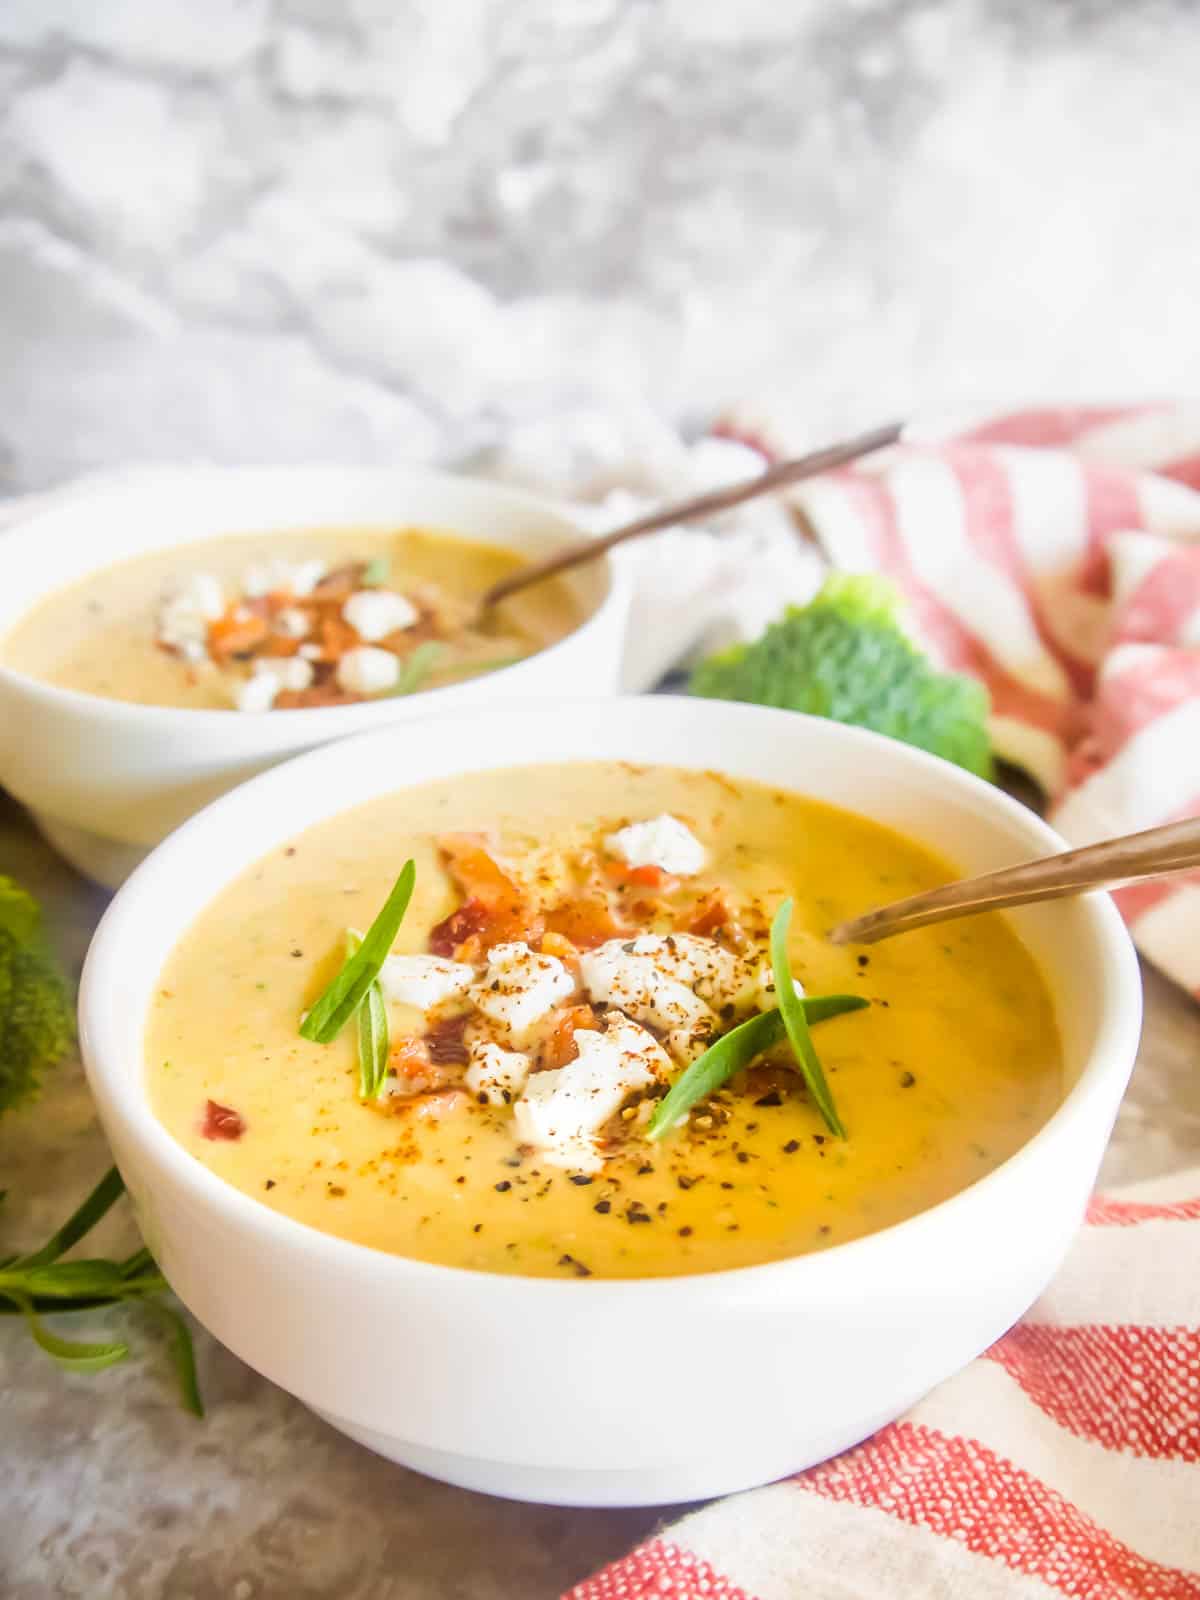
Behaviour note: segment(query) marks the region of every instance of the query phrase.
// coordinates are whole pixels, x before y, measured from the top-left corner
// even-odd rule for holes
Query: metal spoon
[[[828,935],[833,943],[872,943],[925,925],[993,910],[1161,877],[1200,866],[1200,818],[1192,818],[960,881],[885,906],[837,925]]]
[[[777,463],[756,477],[705,493],[685,501],[672,503],[602,536],[584,538],[545,559],[522,568],[488,588],[479,603],[482,611],[515,593],[570,568],[596,558],[620,544],[667,527],[713,515],[800,480],[833,469],[899,441],[905,425],[893,423],[800,457]]]

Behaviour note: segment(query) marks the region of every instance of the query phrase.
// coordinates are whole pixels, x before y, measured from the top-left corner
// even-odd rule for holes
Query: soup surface
[[[226,536],[142,555],[89,575],[37,603],[0,641],[0,662],[41,681],[106,698],[151,705],[252,711],[343,704],[456,682],[520,659],[556,641],[583,620],[579,605],[565,585],[549,580],[475,618],[473,603],[487,587],[524,564],[514,552],[427,529],[338,529]]]
[[[147,1023],[146,1064],[154,1110],[176,1139],[217,1174],[264,1204],[332,1234],[409,1257],[484,1270],[542,1275],[653,1276],[731,1268],[823,1248],[899,1221],[963,1188],[1010,1156],[1060,1102],[1061,1052],[1049,995],[1033,961],[1004,920],[992,915],[917,932],[866,950],[830,945],[822,931],[850,913],[945,881],[953,869],[903,837],[860,817],[765,787],[699,771],[583,763],[478,774],[386,795],[310,829],[256,864],[215,899],[168,957]],[[785,896],[795,900],[788,955],[808,995],[852,994],[870,1005],[813,1026],[812,1037],[848,1136],[833,1134],[805,1089],[786,1041],[755,1060],[655,1140],[646,1122],[686,1065],[739,1020],[774,1005],[765,959],[769,923]],[[356,1021],[326,1045],[299,1036],[298,1024],[344,963],[348,929],[367,930],[409,856],[416,864],[416,889],[379,982],[389,1029],[388,1077],[379,1099],[361,1099]]]

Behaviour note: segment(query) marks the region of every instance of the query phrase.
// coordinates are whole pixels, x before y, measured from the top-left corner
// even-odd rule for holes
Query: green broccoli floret
[[[74,1037],[73,1016],[65,980],[42,934],[38,904],[10,879],[0,876],[0,1114],[31,1099],[39,1087],[41,1076],[70,1050]]]
[[[987,691],[974,679],[938,671],[901,628],[897,619],[901,599],[890,583],[871,575],[836,575],[829,578],[809,605],[790,609],[753,644],[734,647],[699,664],[689,686],[696,695],[782,707],[868,728],[930,752],[984,777],[992,777]]]

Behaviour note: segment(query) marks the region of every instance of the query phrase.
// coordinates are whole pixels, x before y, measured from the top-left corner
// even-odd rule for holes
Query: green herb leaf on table
[[[115,1167],[109,1170],[92,1192],[63,1225],[40,1250],[19,1258],[15,1264],[26,1269],[37,1267],[55,1261],[89,1232],[103,1217],[124,1192],[124,1183]]]
[[[169,1348],[184,1407],[199,1419],[204,1417],[205,1409],[199,1387],[193,1343],[189,1327],[181,1314],[161,1300],[151,1298],[144,1302],[151,1311],[167,1324],[170,1342]]]
[[[985,688],[973,678],[939,671],[901,627],[901,598],[890,582],[870,575],[834,574],[805,608],[791,608],[754,643],[736,646],[701,662],[691,677],[690,690],[697,695],[781,707],[867,728],[934,753],[986,779],[993,775],[988,725],[989,701]]]
[[[331,1043],[363,1001],[386,960],[408,907],[415,884],[415,862],[410,859],[404,866],[383,907],[366,933],[356,951],[348,957],[340,971],[301,1022],[299,1031],[303,1037],[321,1044]]]
[[[52,1333],[42,1322],[29,1297],[17,1291],[7,1290],[9,1297],[24,1316],[33,1338],[40,1348],[69,1370],[84,1372],[96,1372],[116,1364],[128,1356],[130,1347],[122,1341],[102,1342],[85,1342],[65,1339]]]
[[[721,1037],[680,1075],[668,1093],[659,1103],[647,1127],[647,1137],[656,1140],[667,1134],[698,1103],[712,1094],[737,1073],[780,1042],[787,1034],[781,1010],[775,1008],[748,1020]],[[833,1017],[866,1008],[869,1002],[861,996],[836,994],[798,999],[809,1024],[815,1024]]]
[[[122,1261],[95,1258],[63,1261],[58,1258],[82,1238],[105,1215],[125,1188],[118,1172],[112,1168],[70,1218],[41,1248],[0,1263],[0,1315],[23,1316],[38,1347],[70,1370],[95,1373],[126,1358],[130,1347],[122,1340],[95,1342],[66,1339],[51,1331],[42,1320],[43,1315],[57,1315],[131,1303],[140,1303],[169,1325],[171,1354],[186,1409],[203,1416],[190,1333],[182,1314],[161,1298],[170,1288],[144,1246]]]
[[[784,1025],[798,1065],[816,1105],[830,1130],[845,1139],[845,1129],[838,1114],[822,1068],[811,1039],[804,1006],[796,992],[787,953],[787,940],[793,904],[789,897],[780,905],[773,920],[770,933],[770,952],[776,992]]]

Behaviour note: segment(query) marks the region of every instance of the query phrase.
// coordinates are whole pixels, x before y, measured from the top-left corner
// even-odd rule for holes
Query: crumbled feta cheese
[[[292,638],[303,638],[310,632],[311,620],[303,610],[297,607],[286,607],[280,611],[274,619],[276,628],[285,635]]]
[[[489,953],[489,965],[482,981],[472,990],[471,997],[479,1010],[493,1022],[503,1027],[514,1041],[519,1042],[558,1002],[573,993],[576,981],[558,958],[536,953],[524,942],[494,945]]]
[[[640,936],[630,942],[609,941],[622,951],[632,944],[632,954],[650,956],[658,968],[667,975],[695,987],[701,996],[718,1005],[734,998],[744,981],[743,963],[732,953],[711,938],[681,933],[662,936],[652,934]]]
[[[389,955],[381,967],[378,980],[385,996],[389,1000],[427,1010],[451,998],[465,994],[475,978],[475,968],[438,956],[426,954]]]
[[[253,598],[273,593],[289,593],[300,598],[310,594],[326,572],[326,563],[320,559],[312,559],[295,562],[282,558],[273,558],[266,561],[252,564],[244,574],[242,588],[246,595]]]
[[[581,956],[580,967],[582,980],[593,1000],[616,1006],[636,1020],[664,1030],[671,1053],[681,1060],[689,1060],[703,1049],[716,1031],[716,1019],[708,1006],[685,982],[662,971],[654,955],[631,953],[623,942],[613,940]]]
[[[471,1063],[465,1074],[465,1085],[477,1098],[481,1096],[494,1105],[506,1105],[514,1101],[525,1085],[531,1071],[531,1059],[528,1054],[504,1049],[492,1040],[475,1042],[471,1047]]]
[[[320,660],[324,653],[322,646],[316,643],[305,643],[300,646],[297,653],[300,658],[312,661]]]
[[[297,656],[288,658],[255,659],[252,669],[255,676],[274,677],[279,688],[296,691],[301,691],[311,686],[315,670],[309,660]]]
[[[284,658],[258,659],[253,664],[251,677],[234,690],[236,707],[241,711],[256,712],[268,710],[281,690],[302,691],[311,685],[314,674],[311,662],[298,657]]]
[[[159,610],[157,636],[162,644],[177,651],[187,659],[198,660],[207,653],[208,623],[221,616],[225,608],[222,586],[217,578],[209,574],[197,573],[179,581],[164,596]]]
[[[612,1037],[592,1030],[577,1030],[574,1037],[580,1055],[562,1068],[533,1074],[514,1108],[514,1120],[519,1140],[535,1147],[548,1164],[589,1172],[602,1166],[593,1136],[618,1109],[631,1092],[651,1086],[656,1076],[637,1051],[622,1048]]]
[[[665,1082],[671,1078],[674,1070],[672,1062],[664,1048],[649,1031],[619,1012],[613,1011],[608,1013],[605,1024],[605,1038],[620,1052],[623,1062],[635,1063],[646,1070],[656,1079]]]
[[[681,821],[669,814],[663,814],[654,819],[631,824],[606,838],[607,849],[632,867],[654,866],[675,876],[688,876],[700,871],[706,860],[706,853],[702,844]]]
[[[373,643],[395,631],[410,628],[419,620],[419,612],[405,596],[390,590],[380,589],[359,591],[349,596],[342,608],[342,617],[365,640]]]
[[[234,691],[235,703],[240,712],[255,713],[268,711],[273,704],[280,685],[273,675],[263,674],[255,675],[237,685]]]
[[[400,670],[399,660],[393,653],[373,646],[360,646],[346,652],[337,664],[336,680],[340,688],[347,692],[365,695],[379,694],[394,688],[399,678]]]

